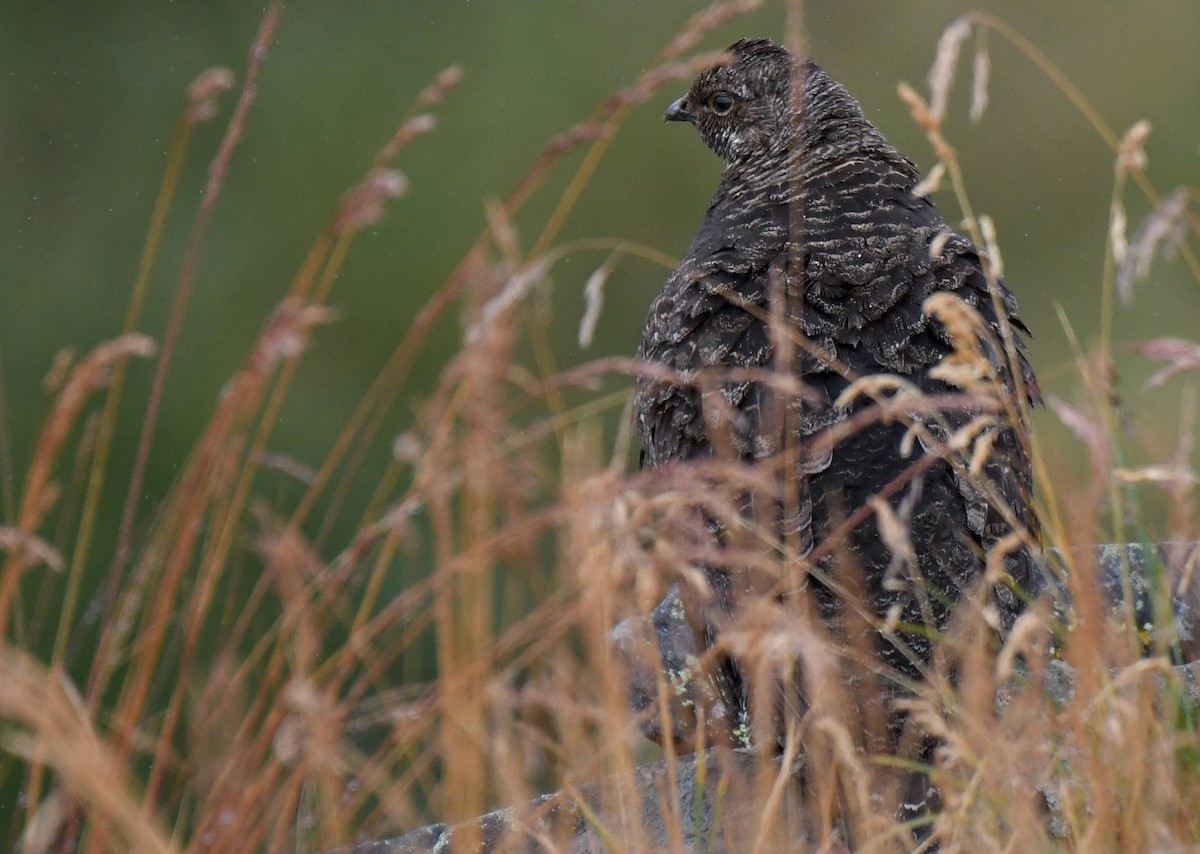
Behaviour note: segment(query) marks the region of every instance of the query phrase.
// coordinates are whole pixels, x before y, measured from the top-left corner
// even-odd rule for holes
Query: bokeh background
[[[222,193],[164,403],[144,498],[149,510],[172,482],[199,429],[344,190],[358,180],[414,95],[443,67],[458,62],[466,76],[440,110],[438,131],[414,143],[399,162],[412,188],[356,246],[332,297],[341,321],[318,332],[271,448],[315,466],[415,314],[485,226],[484,204],[507,193],[548,138],[582,119],[613,89],[629,84],[699,5],[672,0],[539,0],[360,0],[338,2],[289,2],[261,81],[258,102]],[[188,83],[205,67],[228,64],[240,77],[263,7],[247,2],[110,3],[3,3],[0,10],[0,360],[11,455],[3,474],[18,486],[46,405],[41,383],[56,352],[68,346],[83,352],[119,331],[163,164]],[[925,170],[935,159],[895,92],[899,80],[922,88],[941,32],[959,14],[978,7],[1003,17],[1049,55],[1119,133],[1140,118],[1152,122],[1149,175],[1162,193],[1195,180],[1200,161],[1200,5],[1191,0],[1154,0],[1134,5],[1113,0],[1014,0],[976,4],[951,0],[809,0],[806,33],[813,55],[858,97],[870,119]],[[1041,72],[1009,45],[993,36],[990,105],[981,123],[967,120],[969,45],[960,70],[946,131],[960,154],[973,204],[996,220],[1009,281],[1035,334],[1031,358],[1048,391],[1075,400],[1080,385],[1059,308],[1085,348],[1096,341],[1114,157],[1097,134]],[[721,168],[688,128],[662,124],[668,93],[632,113],[562,235],[630,238],[677,257],[686,248]],[[1125,344],[1159,335],[1196,336],[1200,290],[1176,261],[1159,265],[1115,319],[1116,360],[1132,446],[1165,455],[1175,433],[1180,385],[1146,394],[1139,387],[1151,368]],[[560,367],[611,354],[632,355],[647,305],[667,271],[646,261],[622,259],[609,279],[605,311],[591,349],[576,342],[584,282],[606,253],[577,252],[553,268],[554,356]],[[208,163],[225,122],[201,127],[168,230],[142,330],[160,337]],[[384,433],[403,429],[462,334],[452,318],[442,325]],[[152,369],[134,364],[112,470],[128,471]],[[783,4],[768,2],[708,42],[714,49],[745,35],[783,36]],[[1080,468],[1083,452],[1051,415],[1043,415],[1037,426],[1056,466]],[[561,169],[516,224],[527,247],[569,173]],[[94,554],[108,555],[123,496],[118,484],[103,517]],[[1130,220],[1135,226],[1148,206],[1130,191]],[[949,221],[960,216],[952,194],[937,196]],[[383,441],[367,465],[379,465],[389,451]]]

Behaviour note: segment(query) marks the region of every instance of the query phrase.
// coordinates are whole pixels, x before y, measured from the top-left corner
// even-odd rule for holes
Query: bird
[[[695,461],[727,462],[771,472],[771,490],[730,484],[739,519],[725,517],[705,503],[696,511],[713,542],[731,556],[704,561],[708,592],[698,646],[715,647],[746,601],[753,573],[738,564],[734,530],[767,520],[762,552],[789,556],[806,568],[800,593],[827,626],[843,625],[852,611],[866,618],[876,663],[901,695],[922,677],[961,600],[982,583],[989,555],[1000,549],[1003,578],[988,592],[1010,626],[1035,579],[1030,549],[1037,536],[1027,414],[1041,397],[1026,351],[1029,334],[1009,287],[988,272],[985,252],[949,227],[922,186],[920,172],[866,118],[854,97],[813,61],[761,37],[733,43],[666,111],[667,122],[690,123],[725,164],[717,187],[688,250],[651,303],[636,356],[641,365],[632,403],[643,469],[664,470]],[[748,726],[747,669],[727,655],[718,669],[719,713],[734,730]],[[767,592],[782,601],[798,595],[777,585]]]

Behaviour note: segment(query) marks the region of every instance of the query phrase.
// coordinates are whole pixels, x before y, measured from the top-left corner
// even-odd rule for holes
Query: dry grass
[[[107,464],[127,359],[154,355],[150,339],[135,332],[193,126],[219,114],[212,100],[232,84],[224,70],[200,75],[176,133],[122,336],[57,371],[54,399],[31,459],[15,519],[0,531],[6,562],[0,585],[0,769],[24,794],[5,813],[4,843],[27,851],[317,851],[479,813],[608,775],[628,779],[636,765],[656,757],[627,707],[627,676],[608,639],[617,621],[651,611],[674,581],[697,582],[686,519],[699,502],[735,516],[729,496],[754,474],[719,465],[630,474],[628,432],[605,446],[590,420],[627,404],[626,392],[569,409],[563,393],[640,369],[630,360],[606,360],[547,375],[517,355],[541,345],[530,300],[558,259],[582,247],[555,243],[559,230],[629,111],[714,58],[690,55],[702,38],[757,3],[734,0],[696,15],[638,79],[546,145],[509,196],[489,209],[489,226],[420,312],[315,472],[271,454],[271,433],[313,329],[335,319],[325,304],[355,235],[407,187],[393,163],[415,137],[435,130],[434,112],[459,79],[450,68],[421,93],[360,184],[346,193],[221,398],[151,522],[134,518],[164,386],[213,208],[255,97],[255,81],[278,11],[268,11],[202,200],[163,336],[134,469],[115,472]],[[1168,625],[1153,635],[1108,621],[1086,552],[1075,553],[1067,582],[1077,609],[1065,634],[1041,607],[1024,616],[999,655],[991,646],[984,603],[967,604],[952,655],[941,655],[911,709],[943,742],[933,774],[946,803],[933,828],[945,851],[1186,851],[1200,844],[1200,753],[1193,710],[1163,655],[1177,645]],[[898,763],[861,749],[860,698],[839,677],[839,654],[819,630],[774,603],[755,602],[728,641],[751,667],[787,680],[802,660],[813,700],[805,712],[781,720],[786,759],[803,755],[812,785],[801,793],[767,750],[730,827],[735,850],[804,850],[793,829],[799,804],[816,849],[834,852],[848,832],[862,851],[900,850],[908,832],[890,816]],[[1121,140],[1038,50],[996,18],[974,13],[951,26],[938,49],[928,102],[909,87],[902,91],[952,183],[973,238],[1000,259],[987,219],[971,212],[964,176],[941,125],[961,43],[989,31],[1044,69],[1113,147],[1116,167],[1105,294],[1126,293],[1168,243],[1198,269],[1190,247],[1198,226],[1181,194],[1161,201],[1142,171],[1137,133]],[[1158,465],[1126,469],[1116,445],[1108,334],[1094,351],[1079,350],[1080,400],[1051,405],[1090,451],[1091,477],[1076,486],[1050,482],[1035,444],[1047,539],[1059,547],[1138,537],[1134,484],[1166,489],[1176,513],[1160,529],[1171,539],[1194,540],[1192,422],[1181,423],[1177,451]],[[439,319],[455,307],[463,312],[463,344],[395,448],[393,463],[370,479],[359,464]],[[584,147],[582,162],[527,252],[510,223],[569,150]],[[86,567],[110,564],[98,641],[85,653],[87,681],[72,683],[63,665],[79,631]],[[98,555],[91,545],[104,481],[127,483],[129,497],[114,554]],[[264,496],[259,475],[266,465],[291,470],[308,483],[300,499],[285,506]],[[1057,707],[1039,689],[1051,648],[1076,671],[1075,692]],[[334,542],[330,520],[352,488],[373,496],[353,537]],[[1196,370],[1200,344],[1156,341],[1144,349],[1174,372]],[[1157,210],[1131,242],[1126,239],[1122,195],[1132,181]],[[800,567],[750,541],[744,563],[777,584]],[[642,850],[635,813],[625,827],[588,817],[615,850]],[[621,254],[662,257],[644,246],[616,244],[588,288],[593,324],[608,267]],[[395,598],[383,595],[387,578],[427,555],[432,568]],[[977,38],[973,113],[987,106],[987,42]],[[666,798],[670,847],[680,847],[692,817]],[[1009,678],[1018,652],[1031,671],[1014,685]],[[895,417],[884,395],[873,417]],[[954,687],[946,677],[953,657],[962,675]],[[61,554],[48,541],[74,543]]]

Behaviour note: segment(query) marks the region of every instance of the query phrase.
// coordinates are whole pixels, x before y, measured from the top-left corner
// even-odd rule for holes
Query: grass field
[[[170,145],[125,323],[105,344],[46,366],[46,416],[31,448],[5,448],[5,487],[0,594],[0,802],[0,846],[26,851],[317,851],[453,820],[634,769],[665,754],[641,737],[608,632],[622,619],[650,612],[672,582],[689,576],[661,532],[702,487],[682,476],[666,487],[637,470],[627,408],[637,367],[631,354],[558,367],[548,344],[555,266],[578,252],[604,253],[587,285],[579,339],[593,335],[612,266],[631,257],[666,276],[675,259],[630,239],[561,238],[563,226],[632,109],[673,94],[714,57],[697,46],[758,3],[733,0],[696,14],[637,76],[528,158],[528,169],[507,196],[487,203],[487,227],[423,306],[317,465],[273,451],[272,434],[315,333],[340,319],[329,301],[355,239],[426,176],[401,172],[408,144],[436,133],[438,108],[461,83],[453,66],[429,82],[315,237],[239,369],[229,378],[152,514],[139,508],[164,392],[185,381],[171,372],[200,259],[222,250],[209,239],[213,213],[252,111],[279,10],[268,9],[245,68],[199,73]],[[946,805],[932,825],[943,851],[1185,851],[1200,846],[1200,751],[1194,710],[1171,665],[1182,649],[1168,618],[1153,629],[1109,621],[1084,550],[1068,579],[1076,617],[1064,632],[1041,607],[1027,613],[1002,650],[991,649],[983,606],[913,702],[913,715],[944,741],[932,772]],[[1196,540],[1194,422],[1200,343],[1164,338],[1116,347],[1109,322],[1094,341],[1075,341],[1076,397],[1050,399],[1048,412],[1086,453],[1078,476],[1065,476],[1054,449],[1033,443],[1045,542],[1063,549],[1100,542]],[[973,88],[973,110],[986,112],[988,51],[1013,51],[1048,80],[1113,150],[1112,212],[1096,299],[1105,318],[1172,251],[1200,284],[1194,192],[1152,185],[1145,168],[1146,127],[1111,128],[1039,47],[995,17],[975,12],[956,21],[930,53],[932,90],[901,90],[938,163],[942,211],[1002,263],[991,220],[971,206],[966,175],[942,127],[948,86]],[[897,763],[859,750],[844,717],[849,699],[834,677],[786,740],[817,782],[800,794],[765,751],[753,815],[742,815],[757,851],[790,849],[784,792],[803,801],[826,852],[848,831],[864,852],[905,848],[887,796]],[[1180,421],[1132,465],[1113,373],[1136,353],[1165,368],[1152,382],[1179,396]],[[165,329],[143,330],[142,310],[158,265],[167,213],[182,207],[193,218]],[[1023,686],[1036,685],[1051,654],[1075,668],[1076,688],[1065,704],[1009,682],[1018,653],[1031,664]],[[413,404],[406,393],[430,342],[455,320],[462,346],[435,370],[434,391]],[[791,665],[798,642],[764,618],[744,649],[766,667],[782,648]],[[128,468],[110,464],[120,412],[137,412],[138,451]],[[411,408],[384,467],[363,463],[402,399]],[[181,170],[195,158],[210,161],[208,185],[197,203],[176,193]],[[123,502],[112,550],[96,547],[100,501]],[[124,394],[130,360],[150,360],[154,379],[144,400]],[[807,644],[802,652],[814,671],[833,672],[837,651]],[[197,150],[192,130],[211,121],[225,128],[214,150]],[[513,224],[532,197],[548,211],[532,233]],[[1190,565],[1162,579],[1164,600],[1193,584]],[[1127,221],[1126,201],[1151,211],[1143,221]],[[801,3],[790,4],[792,35],[802,31]],[[638,850],[637,840],[613,839],[613,850]],[[617,413],[615,436],[596,425]]]

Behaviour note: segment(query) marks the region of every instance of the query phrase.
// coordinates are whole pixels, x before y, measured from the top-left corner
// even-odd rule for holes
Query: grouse
[[[1006,575],[991,593],[1011,621],[1034,572],[1029,548],[1036,535],[1026,417],[1039,392],[1022,343],[1027,334],[1011,292],[987,273],[978,247],[949,228],[930,198],[919,189],[919,172],[866,118],[855,99],[811,60],[798,58],[764,38],[733,43],[722,62],[700,73],[685,96],[670,105],[665,120],[691,123],[726,166],[691,246],[650,307],[637,357],[649,366],[636,382],[634,410],[644,466],[658,467],[679,461],[724,460],[773,472],[774,497],[740,484],[733,487],[741,520],[761,520],[768,505],[771,531],[762,551],[795,558],[804,569],[803,593],[826,624],[837,625],[852,608],[867,617],[874,654],[900,685],[919,680],[962,595],[978,587],[994,548]],[[748,575],[734,557],[704,563],[713,606],[703,619],[703,645],[713,646],[737,609]],[[745,681],[735,661],[717,681],[739,717],[746,713]],[[697,511],[717,548],[728,548],[736,522],[704,508]]]

